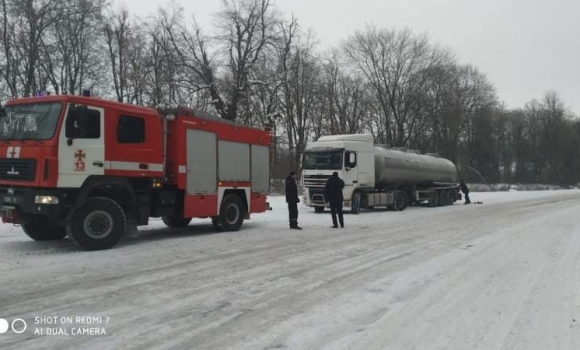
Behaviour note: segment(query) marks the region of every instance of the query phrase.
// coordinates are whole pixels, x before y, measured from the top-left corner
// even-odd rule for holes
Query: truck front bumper
[[[66,192],[59,190],[52,190],[36,188],[24,188],[6,187],[2,186],[0,189],[0,216],[4,223],[22,224],[37,216],[47,216],[53,220],[58,221],[63,218],[67,201]]]
[[[329,207],[325,197],[323,188],[311,187],[305,187],[303,194],[303,199],[304,205],[311,207]]]

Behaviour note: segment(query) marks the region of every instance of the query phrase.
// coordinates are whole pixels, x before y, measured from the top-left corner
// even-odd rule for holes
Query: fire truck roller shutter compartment
[[[217,166],[216,133],[190,129],[186,132],[187,142],[187,194],[201,194],[210,193],[212,194],[217,192]]]
[[[219,181],[235,181],[246,182],[250,181],[250,144],[228,141],[219,140]]]
[[[251,147],[251,160],[252,192],[263,193],[267,193],[269,189],[269,162],[270,158],[269,147],[265,146],[253,145]]]

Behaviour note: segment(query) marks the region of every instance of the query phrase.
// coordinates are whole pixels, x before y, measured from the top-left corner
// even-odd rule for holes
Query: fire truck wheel
[[[315,206],[317,207],[314,207],[316,213],[323,213],[325,211],[325,207],[319,206]]]
[[[220,213],[218,217],[212,221],[215,227],[222,231],[237,231],[241,226],[243,222],[245,213],[244,205],[242,201],[238,195],[232,194],[228,194],[223,200],[220,209]]]
[[[72,238],[74,242],[85,250],[101,250],[108,249],[114,246],[125,233],[126,225],[126,217],[124,211],[118,203],[108,198],[100,197],[95,197],[89,199],[80,207],[72,211],[68,218],[66,227],[68,235]]]
[[[185,218],[169,216],[163,216],[162,219],[163,223],[167,226],[171,228],[183,228],[187,227],[190,223],[192,219],[193,218]]]
[[[49,222],[46,218],[35,218],[33,221],[22,225],[22,229],[27,236],[36,241],[42,241],[59,240],[65,238],[67,235],[65,228]]]

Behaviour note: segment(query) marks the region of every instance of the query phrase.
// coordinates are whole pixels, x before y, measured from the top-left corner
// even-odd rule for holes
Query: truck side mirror
[[[354,168],[356,165],[356,153],[354,152],[348,152],[347,155],[348,157],[345,162],[346,164],[345,163],[346,168]]]

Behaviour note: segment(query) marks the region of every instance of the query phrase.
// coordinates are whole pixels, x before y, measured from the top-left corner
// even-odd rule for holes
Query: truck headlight
[[[35,198],[35,203],[38,204],[58,204],[59,202],[58,197],[54,196],[47,196],[37,195]]]

